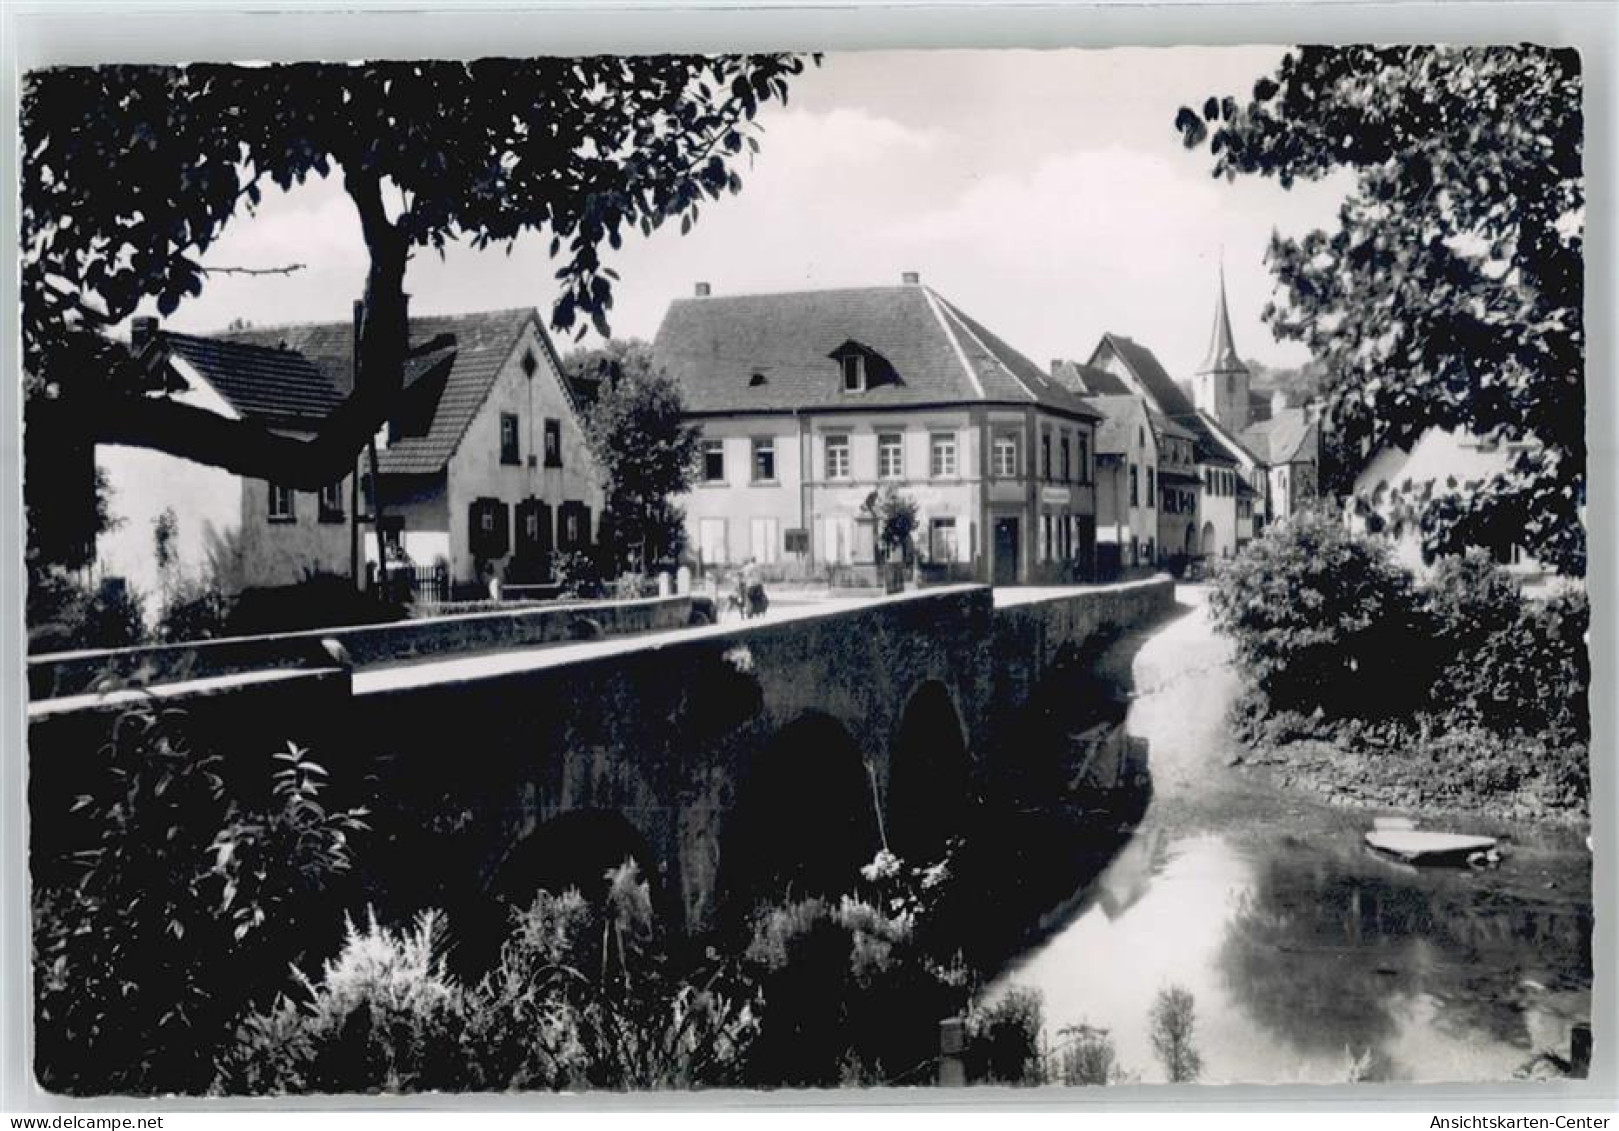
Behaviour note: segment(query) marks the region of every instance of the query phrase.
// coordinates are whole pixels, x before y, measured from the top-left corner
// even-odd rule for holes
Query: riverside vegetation
[[[121,719],[71,815],[75,853],[34,857],[35,1071],[43,1087],[64,1094],[265,1094],[931,1083],[937,1077],[941,1019],[969,1017],[968,1066],[972,1080],[1032,1080],[1028,1010],[983,1004],[980,991],[1009,939],[984,940],[961,926],[979,917],[981,877],[1001,867],[1004,848],[987,852],[958,837],[925,866],[906,863],[885,849],[839,893],[779,893],[701,941],[678,938],[658,921],[648,883],[633,860],[608,870],[593,890],[540,891],[526,904],[509,906],[499,954],[478,970],[457,960],[458,924],[440,911],[426,908],[409,921],[381,922],[367,910],[356,864],[370,837],[366,809],[335,806],[326,769],[302,748],[232,759],[194,739],[184,714],[144,706]],[[1075,1074],[1100,1071],[1105,1047],[1075,1052]]]
[[[1247,762],[1273,767],[1285,782],[1322,792],[1334,801],[1401,808],[1466,810],[1504,819],[1584,819],[1589,803],[1589,602],[1584,590],[1569,584],[1544,595],[1530,595],[1480,551],[1441,559],[1421,581],[1393,560],[1383,543],[1348,532],[1333,514],[1318,510],[1272,527],[1217,571],[1209,602],[1217,624],[1232,639],[1245,686],[1232,719]]]

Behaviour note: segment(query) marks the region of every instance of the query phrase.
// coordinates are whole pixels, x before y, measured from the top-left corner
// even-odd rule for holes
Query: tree
[[[640,571],[679,553],[684,537],[684,510],[673,500],[687,491],[695,478],[701,430],[685,422],[684,398],[678,382],[656,363],[646,342],[612,340],[603,350],[576,352],[565,365],[569,372],[597,382],[597,396],[584,421],[588,440],[601,475],[606,498],[602,527],[604,540],[618,565],[631,564]]]
[[[1190,992],[1178,986],[1172,986],[1160,991],[1152,1009],[1150,1037],[1155,1052],[1164,1067],[1169,1083],[1186,1083],[1196,1081],[1202,1070],[1202,1060],[1192,1041],[1195,1022],[1195,1000]]]
[[[128,66],[47,69],[26,75],[21,101],[23,354],[30,423],[49,420],[81,447],[100,442],[153,448],[245,475],[313,491],[353,472],[355,456],[388,416],[408,361],[405,278],[412,255],[463,238],[479,249],[533,232],[549,234],[559,288],[551,319],[559,330],[590,324],[606,336],[616,273],[599,258],[602,243],[618,249],[627,229],[646,233],[675,218],[688,231],[704,200],[740,190],[739,163],[758,148],[751,123],[763,103],[787,98],[788,80],[803,70],[805,58],[791,55],[667,56],[345,64]],[[286,189],[312,178],[341,177],[369,255],[354,390],[312,439],[299,439],[178,402],[153,389],[152,373],[106,333],[152,301],[164,316],[201,291],[211,271],[199,259],[234,219],[255,209],[266,181]],[[62,490],[46,476],[32,476],[38,487]]]
[[[1577,52],[1536,47],[1307,47],[1286,55],[1275,74],[1257,80],[1250,101],[1210,97],[1199,113],[1183,106],[1175,121],[1189,149],[1207,143],[1216,176],[1273,175],[1283,186],[1348,170],[1356,179],[1333,232],[1313,231],[1299,240],[1274,236],[1268,251],[1283,295],[1264,312],[1277,337],[1305,342],[1327,370],[1326,421],[1362,457],[1383,444],[1407,446],[1429,428],[1462,430],[1515,445],[1510,465],[1482,484],[1449,486],[1426,503],[1421,523],[1426,551],[1449,555],[1469,545],[1520,543],[1564,573],[1584,574],[1586,542],[1581,516],[1585,498],[1584,406],[1582,84]]]
[[[888,484],[879,492],[870,492],[862,506],[875,522],[877,541],[885,557],[897,553],[908,559],[912,540],[919,521],[919,507],[914,499],[898,490],[893,484]]]

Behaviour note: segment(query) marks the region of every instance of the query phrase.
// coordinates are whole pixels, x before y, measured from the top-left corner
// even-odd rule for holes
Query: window
[[[933,562],[951,562],[959,560],[956,521],[954,517],[933,518],[930,525],[929,556]]]
[[[1003,433],[995,436],[993,443],[993,468],[995,476],[1005,478],[1014,478],[1019,474],[1018,437],[1011,433]]]
[[[901,479],[904,473],[903,436],[898,433],[883,433],[878,436],[878,476],[883,479]]]
[[[1062,481],[1067,482],[1072,481],[1071,450],[1071,443],[1068,434],[1064,433],[1061,438],[1060,445],[1061,475]]]
[[[850,478],[850,441],[848,435],[827,435],[825,439],[825,475],[828,480],[845,480]]]
[[[724,451],[724,441],[720,439],[710,439],[703,442],[703,481],[707,483],[724,483],[726,479]]]
[[[843,385],[844,392],[860,392],[866,388],[865,358],[857,353],[850,353],[841,358]]]
[[[577,546],[581,540],[580,516],[577,512],[571,511],[564,517],[564,540],[566,546]]]
[[[1077,436],[1077,469],[1079,482],[1090,482],[1091,476],[1089,441],[1089,434],[1082,432]]]
[[[546,419],[544,423],[543,438],[545,467],[561,467],[563,463],[561,447],[561,421],[557,419]]]
[[[1139,470],[1135,464],[1129,464],[1129,494],[1130,506],[1134,508],[1139,506],[1139,488],[1138,484]]]
[[[520,364],[526,378],[532,378],[537,369],[537,361],[532,351],[525,349]]]
[[[518,417],[514,414],[502,413],[500,417],[500,463],[508,465],[517,465],[520,461],[518,426]]]
[[[939,478],[957,476],[957,452],[956,437],[951,434],[936,434],[931,437],[931,452],[930,469],[932,477]]]
[[[1044,513],[1042,517],[1042,533],[1040,557],[1042,561],[1053,560],[1053,516],[1049,513]]]
[[[344,482],[340,481],[321,488],[318,498],[319,521],[328,523],[344,521],[345,515],[343,492]]]
[[[1149,508],[1155,507],[1157,498],[1155,476],[1155,469],[1149,465],[1146,470],[1146,489],[1145,506]]]
[[[752,478],[754,483],[770,483],[776,481],[776,462],[775,441],[773,437],[753,439],[753,470]]]
[[[272,483],[268,485],[268,517],[270,522],[295,522],[295,493],[292,489]]]
[[[761,564],[771,564],[777,562],[778,538],[778,523],[775,517],[752,518],[750,525],[752,559]]]
[[[1051,438],[1049,433],[1042,433],[1041,438],[1041,475],[1044,480],[1050,481],[1052,477],[1052,459]]]

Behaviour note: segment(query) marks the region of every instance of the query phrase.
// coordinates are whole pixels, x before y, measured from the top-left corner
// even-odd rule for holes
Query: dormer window
[[[847,353],[841,358],[843,386],[844,392],[863,392],[867,386],[865,358],[861,353]]]

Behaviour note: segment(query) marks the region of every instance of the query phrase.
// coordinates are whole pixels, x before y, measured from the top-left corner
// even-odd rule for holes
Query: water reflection
[[[1123,1065],[1150,1081],[1161,1078],[1146,1031],[1156,992],[1170,983],[1183,985],[1196,996],[1196,1038],[1208,1081],[1341,1082],[1350,1078],[1425,1081],[1506,1079],[1539,1047],[1567,1048],[1567,1028],[1589,1008],[1591,914],[1584,902],[1557,894],[1508,893],[1495,874],[1396,870],[1348,843],[1328,850],[1288,838],[1254,844],[1216,835],[1172,839],[1148,827],[1102,874],[1071,922],[1000,980],[1043,990],[1050,1029],[1085,1021],[1111,1030]]]

